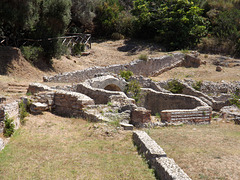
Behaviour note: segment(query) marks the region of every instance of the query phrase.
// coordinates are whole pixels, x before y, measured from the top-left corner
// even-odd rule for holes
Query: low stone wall
[[[88,96],[94,100],[96,104],[107,104],[108,100],[109,102],[109,97],[113,95],[119,95],[123,97],[127,97],[123,92],[117,91],[110,91],[102,89],[96,88],[94,88],[90,86],[86,83],[81,83],[77,85],[77,92],[84,94]]]
[[[164,122],[173,123],[180,122],[190,124],[209,124],[211,120],[212,112],[211,107],[207,106],[206,107],[202,106],[203,107],[198,107],[194,109],[190,110],[180,110],[182,109],[176,110],[165,110],[161,112],[161,121]]]
[[[142,97],[139,105],[146,108],[147,109],[151,110],[153,115],[156,115],[154,114],[159,113],[164,110],[171,109],[193,109],[199,106],[207,106],[207,104],[205,103],[200,99],[196,97],[187,95],[179,94],[172,94],[155,91],[151,89],[146,88],[142,88],[142,93],[141,91]]]
[[[124,70],[128,70],[132,71],[135,75],[152,76],[156,76],[166,71],[175,67],[185,65],[184,61],[190,59],[184,57],[190,56],[180,53],[175,53],[170,55],[159,57],[161,58],[156,58],[148,59],[147,61],[139,60],[134,61],[127,64],[119,65],[114,65],[103,67],[95,67],[73,72],[69,72],[49,77],[43,77],[44,82],[79,82],[77,83],[82,82],[88,79],[94,78],[94,75],[108,72],[112,73],[119,74],[120,71]],[[191,56],[192,59],[198,59],[196,58]]]
[[[153,140],[148,136],[146,132],[142,131],[134,131],[133,134],[133,140],[134,144],[138,146],[138,149],[139,153],[143,154],[146,159],[151,167],[155,170],[156,175],[158,179],[167,180],[191,180],[191,178],[177,165],[173,159],[168,158],[166,154],[160,146]]]
[[[35,94],[42,91],[52,91],[53,89],[48,86],[38,83],[31,83],[28,88],[27,93]]]
[[[94,105],[94,100],[83,94],[74,92],[69,92],[61,90],[60,91],[56,91],[54,97],[54,113],[66,116],[80,117],[82,114],[82,110],[85,106],[90,105]]]
[[[0,133],[2,133],[4,128],[4,120],[6,116],[6,114],[8,114],[9,118],[13,118],[14,120],[15,129],[18,129],[20,126],[19,110],[19,106],[17,101],[13,101],[15,102],[4,104],[2,104],[0,108]]]

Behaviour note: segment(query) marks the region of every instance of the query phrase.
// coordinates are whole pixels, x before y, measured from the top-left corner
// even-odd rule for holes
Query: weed
[[[187,49],[183,49],[180,51],[184,54],[190,53],[189,52],[189,50]]]
[[[3,133],[5,137],[9,137],[14,133],[14,129],[15,127],[13,118],[9,118],[9,116],[10,115],[6,114],[4,122],[5,126],[4,127],[4,132]]]
[[[33,94],[31,92],[27,92],[26,94],[27,96],[31,96]]]
[[[109,124],[117,128],[118,127],[120,127],[120,120],[119,119],[115,119],[115,120],[109,122]]]
[[[112,102],[108,102],[107,104],[108,106],[112,106]]]
[[[133,72],[128,70],[127,71],[123,70],[124,71],[120,71],[120,76],[126,80],[127,82],[129,79],[133,74]]]
[[[111,109],[109,109],[108,112],[113,112],[113,110]]]
[[[161,117],[160,113],[157,112],[155,115],[157,118],[161,119]]]
[[[184,87],[178,80],[174,79],[173,80],[168,82],[167,85],[168,83],[168,88],[167,89],[173,93],[182,93],[182,91]]]
[[[139,54],[139,59],[145,61],[149,60],[148,59],[148,56],[145,54],[141,54],[140,56]]]
[[[195,90],[200,91],[202,85],[202,81],[196,81],[196,82],[192,84],[192,86]]]
[[[78,44],[75,44],[72,50],[73,55],[80,55],[82,54],[80,53],[85,51],[85,45],[81,43],[76,43]]]
[[[206,54],[205,53],[204,58],[208,58],[208,55]]]
[[[26,122],[26,119],[25,118],[30,114],[27,112],[27,108],[29,107],[29,100],[26,106],[23,102],[22,100],[19,104],[19,108],[20,118],[20,122],[23,126]]]

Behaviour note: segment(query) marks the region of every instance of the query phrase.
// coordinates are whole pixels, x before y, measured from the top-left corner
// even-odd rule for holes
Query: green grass
[[[67,118],[62,118],[47,113],[40,116],[31,116],[24,127],[15,133],[6,147],[0,154],[0,169],[1,179],[88,179],[155,179],[152,170],[149,169],[147,165],[138,154],[131,140],[131,132],[112,131],[110,136],[105,134],[105,127],[97,123],[98,128],[94,128],[94,124],[79,119]]]
[[[174,159],[181,168],[193,179],[238,179],[240,176],[240,170],[239,166],[240,158],[240,126],[233,123],[212,122],[212,125],[185,125],[181,127],[167,127],[158,129],[154,129],[150,130],[150,136],[162,147],[169,157]]]

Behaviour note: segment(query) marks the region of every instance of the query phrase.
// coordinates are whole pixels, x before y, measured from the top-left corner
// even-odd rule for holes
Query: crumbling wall
[[[142,93],[141,91],[142,97],[139,105],[144,107],[147,109],[151,110],[153,115],[157,114],[155,113],[159,113],[163,110],[172,109],[193,109],[199,106],[207,106],[207,104],[203,102],[203,101],[196,97],[187,95],[179,94],[172,94],[155,91],[151,89],[146,88],[142,88]]]
[[[175,67],[184,65],[185,57],[189,55],[187,55],[180,53],[176,53],[169,55],[158,58],[153,58],[146,60],[148,61],[138,60],[134,61],[127,64],[119,65],[114,65],[103,67],[95,67],[73,72],[69,72],[49,77],[44,76],[43,80],[46,82],[82,82],[86,80],[86,79],[90,79],[94,77],[96,74],[107,73],[107,72],[112,73],[119,74],[120,71],[124,70],[128,70],[132,71],[135,75],[152,76],[155,76]]]
[[[127,98],[127,97],[123,92],[115,91],[110,91],[102,89],[94,88],[85,83],[81,83],[77,85],[77,92],[84,94],[88,96],[94,100],[96,104],[107,104],[108,100],[109,102],[109,97],[113,95],[119,95]]]
[[[144,156],[148,162],[151,168],[153,168],[158,179],[167,180],[191,180],[191,178],[177,165],[173,159],[167,157],[167,155],[159,145],[150,137],[149,137],[147,133],[143,131],[134,131],[133,134],[133,140],[134,144],[138,146],[138,149],[139,153],[143,154]]]
[[[55,92],[54,101],[54,113],[66,116],[80,117],[82,114],[82,110],[85,106],[90,105],[94,105],[94,100],[83,94],[74,92],[69,92],[61,90]]]

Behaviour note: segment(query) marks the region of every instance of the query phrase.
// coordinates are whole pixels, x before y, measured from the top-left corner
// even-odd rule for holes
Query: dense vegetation
[[[76,33],[87,32],[92,34],[97,37],[101,37],[117,39],[121,39],[126,37],[135,38],[151,39],[158,43],[163,44],[167,50],[190,49],[197,48],[204,52],[228,54],[234,56],[240,56],[240,9],[240,1],[236,0],[221,1],[209,0],[194,0],[190,1],[186,0],[136,0],[132,1],[128,0],[50,0],[46,1],[42,0],[27,0],[23,1],[17,0],[0,0],[0,36],[7,37],[11,45],[19,47],[22,39],[42,39],[38,43],[34,43],[29,46],[21,48],[27,58],[33,62],[42,57],[48,61],[53,57],[57,57],[65,52],[66,49],[56,39],[51,41],[45,40],[50,37],[52,38],[61,36],[67,33]]]

